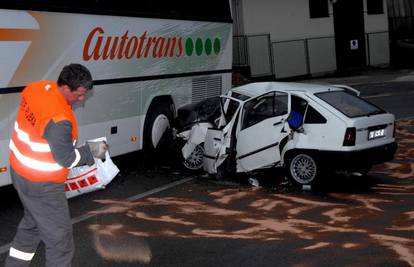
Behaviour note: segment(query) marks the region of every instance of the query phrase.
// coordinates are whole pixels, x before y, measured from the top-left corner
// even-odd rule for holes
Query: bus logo
[[[170,37],[158,36],[149,36],[146,30],[140,36],[136,35],[131,35],[127,30],[121,35],[117,35],[113,36],[107,35],[102,27],[95,27],[88,35],[83,48],[83,59],[86,61],[93,60],[136,59],[146,58],[150,57],[155,58],[167,58],[197,55],[200,56],[204,54],[208,56],[213,55],[218,55],[221,48],[220,39],[216,37],[213,41],[209,38],[204,40],[200,38],[196,38],[194,43],[193,38],[186,38],[174,36]]]

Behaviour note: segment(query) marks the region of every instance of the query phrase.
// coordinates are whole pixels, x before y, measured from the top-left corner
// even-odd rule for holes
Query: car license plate
[[[368,140],[370,140],[383,137],[385,136],[385,129],[383,129],[385,128],[381,129],[369,131],[368,138]]]

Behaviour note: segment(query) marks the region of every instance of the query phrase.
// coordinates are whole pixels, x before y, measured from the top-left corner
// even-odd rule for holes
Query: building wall
[[[334,36],[333,17],[310,19],[308,3],[308,0],[286,0],[282,1],[268,0],[243,0],[242,5],[244,29],[244,34],[270,33],[271,39],[273,41],[291,40],[316,37]],[[330,14],[332,9],[330,4]]]
[[[366,2],[365,0],[364,2],[364,7],[365,31],[366,33],[379,32],[388,31],[388,17],[386,0],[383,0],[383,6],[384,14],[367,14],[366,9],[367,11]]]
[[[261,44],[248,47],[249,60],[251,67],[252,76],[266,75],[270,69],[277,78],[284,78],[303,75],[310,75],[315,76],[336,71],[336,59],[334,22],[332,2],[328,0],[329,12],[329,17],[317,18],[310,18],[309,9],[309,0],[232,0],[238,2],[239,21],[243,34],[256,40],[271,40],[268,45]],[[383,0],[384,14],[375,15],[367,14],[366,0],[363,0],[367,52],[367,65],[380,65],[389,64],[388,23],[386,0]],[[271,58],[270,62],[263,60],[268,54]],[[257,38],[258,35],[268,36],[265,38]],[[261,47],[260,51],[251,47]],[[265,64],[272,64],[263,66]]]
[[[389,34],[387,6],[386,0],[383,0],[383,8],[384,14],[367,14],[366,0],[364,3],[364,11],[365,28],[367,48],[367,63],[371,66],[376,66],[389,64],[390,60],[389,43]]]

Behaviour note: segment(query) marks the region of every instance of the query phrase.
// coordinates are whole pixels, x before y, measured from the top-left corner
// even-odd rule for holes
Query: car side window
[[[248,102],[244,106],[243,112],[242,129],[247,128],[264,120],[273,117],[283,115],[287,113],[287,104],[288,98],[287,94],[282,94],[274,92],[269,93],[261,96]]]
[[[308,105],[304,123],[307,124],[324,124],[327,122],[326,118],[322,116],[319,112],[312,107],[313,106]]]

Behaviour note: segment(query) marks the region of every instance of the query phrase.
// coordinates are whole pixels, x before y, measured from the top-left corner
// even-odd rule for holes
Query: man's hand
[[[108,149],[108,146],[106,142],[104,141],[98,141],[94,142],[92,141],[88,141],[87,144],[88,144],[92,154],[95,158],[104,159],[105,159],[105,154]]]

